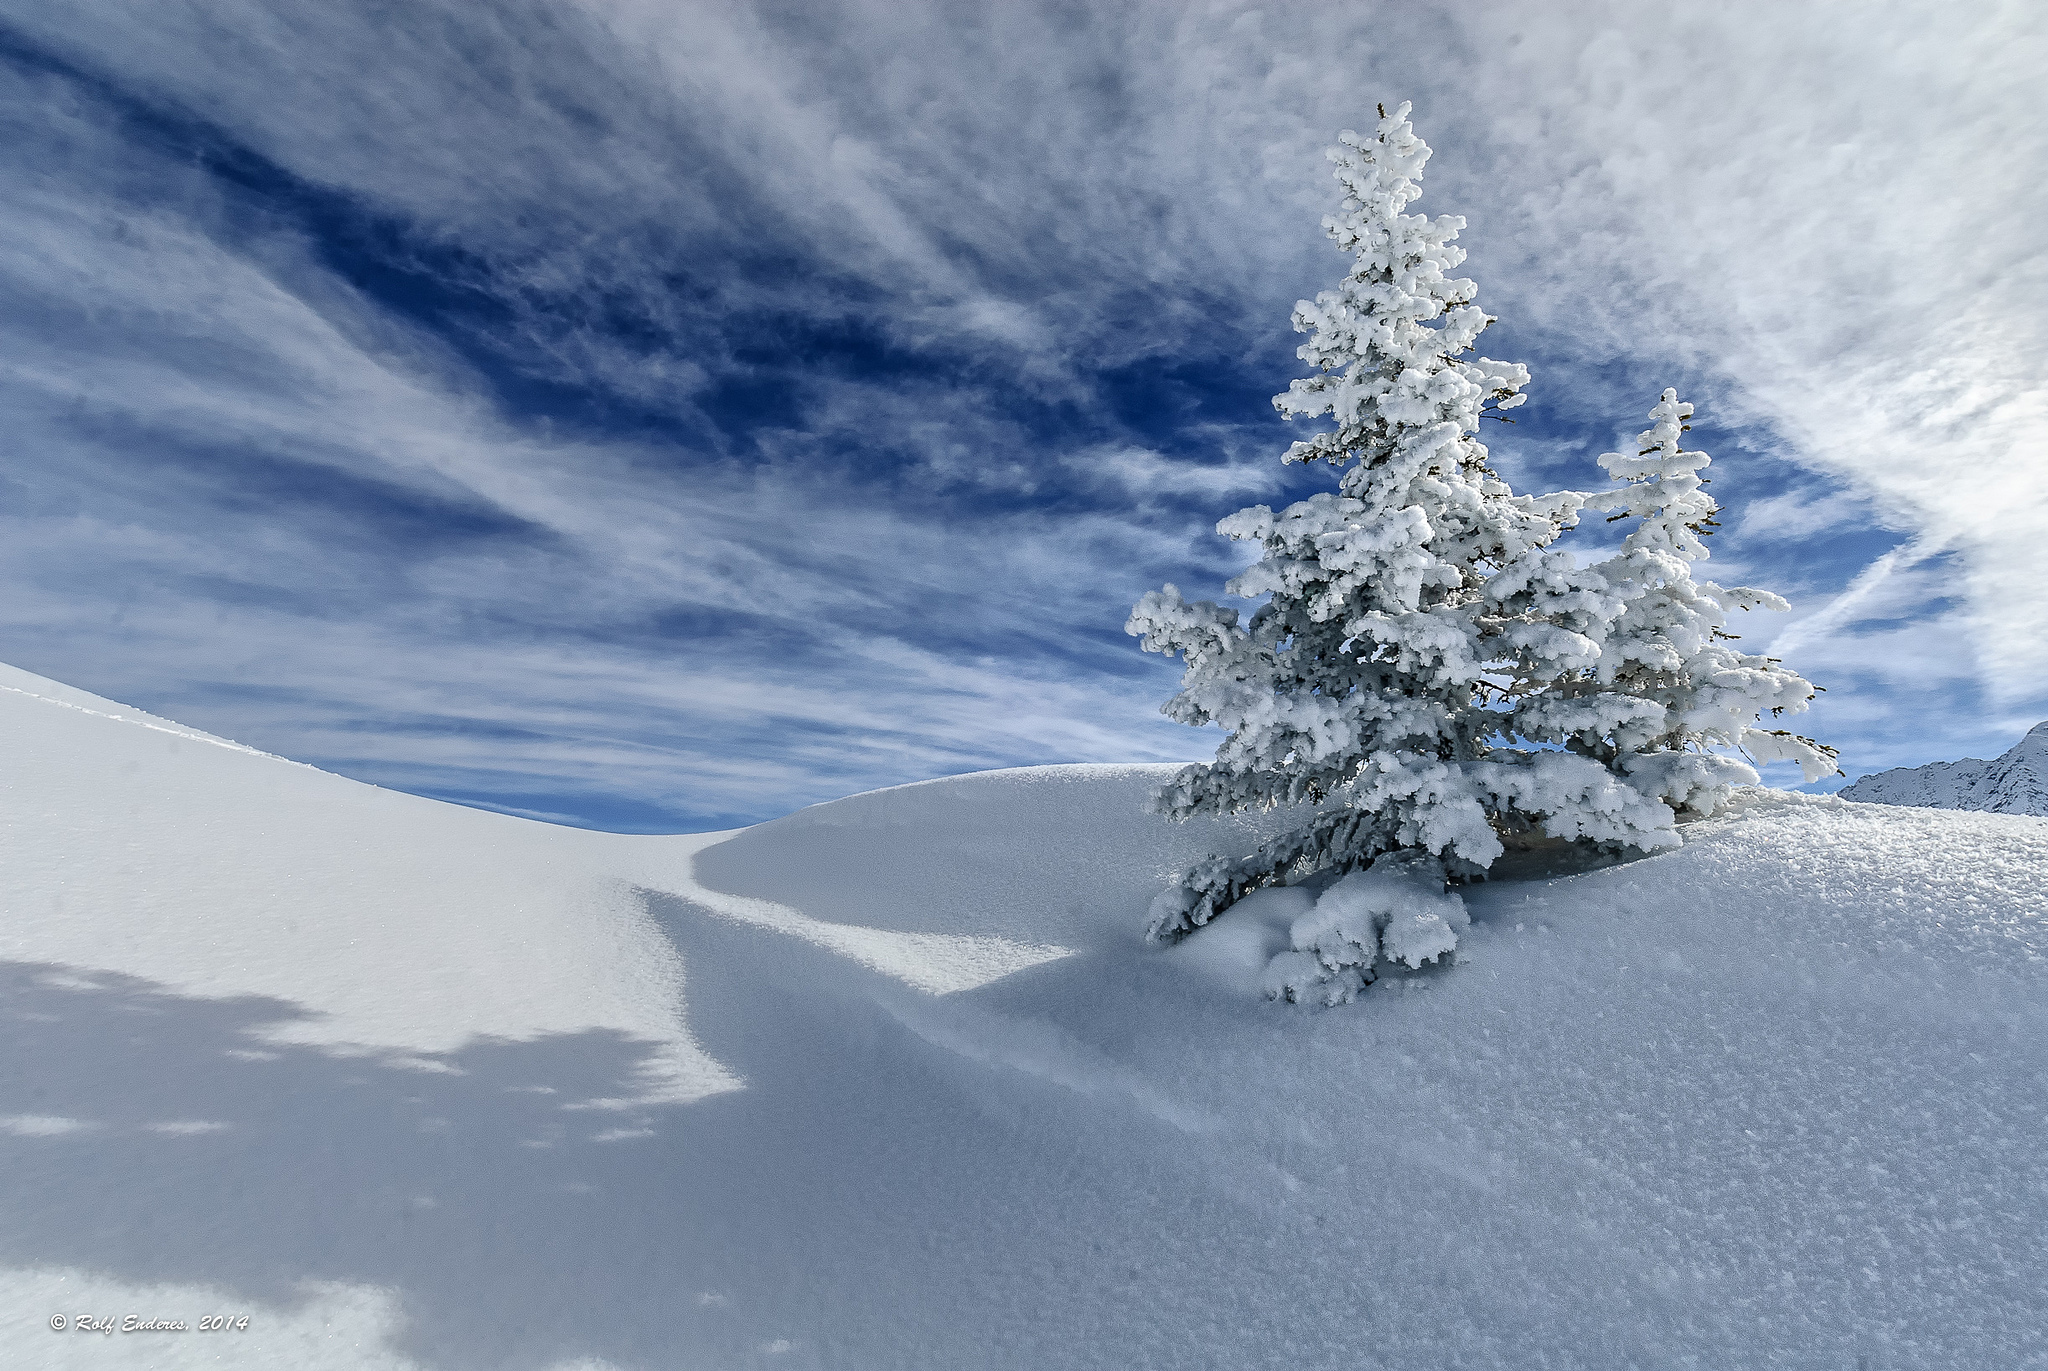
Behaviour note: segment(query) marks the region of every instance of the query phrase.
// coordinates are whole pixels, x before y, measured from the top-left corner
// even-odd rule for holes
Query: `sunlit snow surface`
[[[1097,767],[994,773],[858,796],[736,834],[645,839],[572,831],[377,790],[217,741],[11,670],[0,689],[0,1360],[11,1366],[521,1367],[2048,1366],[2048,820],[1771,797],[1692,833],[1681,851],[1582,876],[1481,887],[1459,966],[1381,985],[1333,1012],[1267,1004],[1254,989],[1274,935],[1253,905],[1170,952],[1136,938],[1161,873],[1201,845],[1251,842],[1247,828],[1170,829],[1139,810],[1157,769]],[[246,1332],[53,1333],[52,1313],[179,1318],[248,1313]]]

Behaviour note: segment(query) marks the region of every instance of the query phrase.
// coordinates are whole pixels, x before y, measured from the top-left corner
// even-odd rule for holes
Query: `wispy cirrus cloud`
[[[1731,500],[1725,571],[1790,590],[1801,603],[1775,635],[1832,688],[1815,726],[1876,765],[1986,746],[2043,704],[2043,342],[2041,22],[2027,9],[1715,10],[1432,8],[907,6],[433,5],[387,10],[216,3],[20,11],[5,21],[0,394],[9,411],[4,628],[12,660],[285,753],[415,789],[635,826],[740,822],[862,787],[1006,762],[1193,756],[1208,743],[1154,717],[1172,673],[1119,634],[1129,600],[1161,579],[1217,587],[1241,557],[1207,530],[1237,503],[1293,499],[1316,481],[1274,461],[1290,434],[1265,404],[1293,372],[1287,309],[1341,268],[1315,227],[1329,200],[1322,144],[1403,97],[1438,150],[1423,210],[1464,213],[1495,353],[1536,363],[1535,401],[1495,443],[1518,481],[1583,487],[1663,384],[1689,389]]]

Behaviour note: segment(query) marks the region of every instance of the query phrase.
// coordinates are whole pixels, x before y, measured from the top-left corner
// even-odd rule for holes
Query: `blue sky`
[[[1727,512],[1709,575],[1779,589],[1796,607],[1747,632],[1828,688],[1810,730],[1842,747],[1850,773],[2003,749],[2048,711],[2048,228],[2044,22],[2034,7],[1716,5],[1673,17],[1630,6],[1264,6],[495,4],[214,4],[10,6],[0,24],[7,224],[0,236],[0,659],[261,747],[385,785],[608,828],[728,827],[874,786],[1000,765],[1206,756],[1214,741],[1156,716],[1175,674],[1120,631],[1131,602],[1165,580],[1212,595],[1244,556],[1209,530],[1238,505],[1299,498],[1329,478],[1278,465],[1292,430],[1267,403],[1298,372],[1288,310],[1344,270],[1318,225],[1335,200],[1322,147],[1402,98],[1436,151],[1420,210],[1463,214],[1492,354],[1532,365],[1531,403],[1487,439],[1518,488],[1584,487],[1666,384],[1694,399]]]

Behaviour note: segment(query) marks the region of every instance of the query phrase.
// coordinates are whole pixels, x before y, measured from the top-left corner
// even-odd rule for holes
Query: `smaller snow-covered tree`
[[[1593,758],[1627,779],[1631,787],[1682,814],[1709,815],[1723,806],[1730,788],[1759,779],[1751,767],[1717,749],[1739,749],[1757,761],[1795,761],[1809,782],[1836,771],[1836,750],[1788,731],[1755,727],[1763,717],[1805,711],[1816,688],[1776,659],[1737,652],[1726,626],[1730,611],[1760,608],[1785,611],[1787,602],[1767,591],[1693,580],[1692,564],[1710,556],[1705,543],[1719,508],[1704,489],[1708,454],[1681,448],[1693,407],[1667,388],[1650,414],[1654,426],[1638,435],[1635,454],[1607,453],[1599,461],[1622,488],[1585,497],[1584,508],[1615,511],[1609,518],[1637,520],[1618,554],[1558,578],[1553,615],[1598,644],[1591,664],[1550,677],[1518,701],[1510,716],[1515,734]],[[1529,588],[1510,567],[1490,590],[1502,602],[1528,596]]]

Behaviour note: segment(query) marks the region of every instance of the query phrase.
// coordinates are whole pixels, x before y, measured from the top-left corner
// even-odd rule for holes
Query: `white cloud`
[[[1088,484],[1110,484],[1139,499],[1167,495],[1206,497],[1217,503],[1273,490],[1280,486],[1280,468],[1270,452],[1250,461],[1235,461],[1219,464],[1175,460],[1151,449],[1117,445],[1074,454],[1062,459],[1074,479]]]
[[[1753,540],[1797,541],[1836,530],[1870,528],[1872,519],[1866,502],[1842,490],[1821,490],[1799,487],[1774,495],[1750,499],[1742,505],[1733,536],[1747,543]]]
[[[62,1116],[34,1115],[0,1116],[0,1131],[19,1137],[57,1137],[91,1130],[99,1127],[95,1123]]]
[[[1735,5],[1704,9],[1580,8],[1568,22],[1533,24],[1500,73],[1522,112],[1516,141],[1543,165],[1559,163],[1540,143],[1559,137],[1593,166],[1531,256],[1556,252],[1562,232],[1582,233],[1576,264],[1538,282],[1566,310],[1583,302],[1575,277],[1611,265],[1639,294],[1631,313],[1652,350],[1692,357],[1727,379],[1739,415],[1777,430],[1795,457],[1846,481],[1896,525],[1960,550],[1985,684],[1996,693],[2028,692],[2048,662],[2048,598],[2032,592],[2048,573],[2048,346],[2048,291],[2039,224],[2048,221],[2048,112],[2033,95],[2048,69],[2043,16],[2020,6],[1896,6],[1884,11]]]

